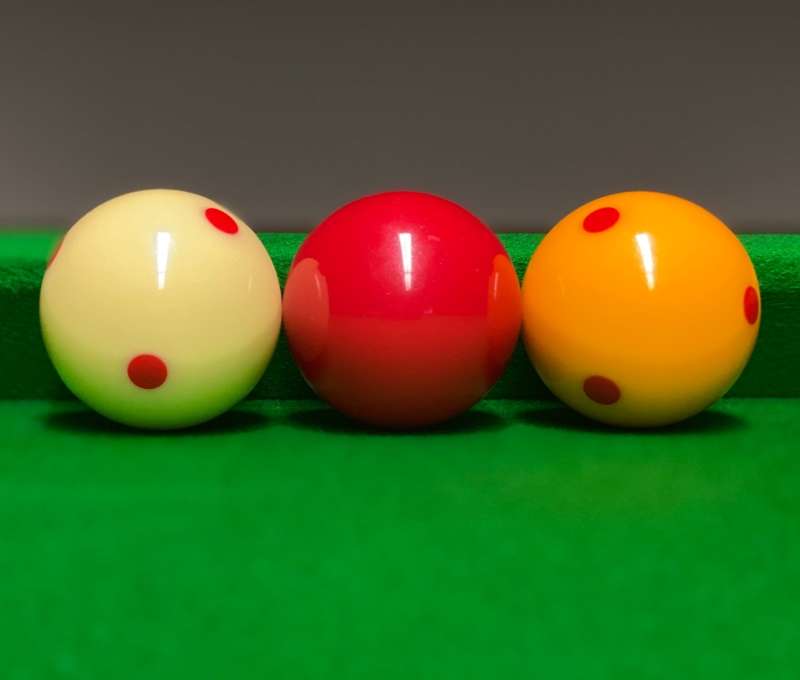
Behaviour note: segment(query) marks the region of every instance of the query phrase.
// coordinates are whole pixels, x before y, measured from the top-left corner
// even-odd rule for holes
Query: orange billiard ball
[[[755,345],[760,323],[760,293],[756,274],[747,252],[732,231],[714,215],[688,200],[662,193],[639,191],[609,195],[589,202],[567,215],[547,234],[531,258],[523,283],[523,334],[528,355],[545,384],[566,404],[591,418],[613,425],[636,427],[659,426],[674,423],[698,413],[724,395],[742,372]]]

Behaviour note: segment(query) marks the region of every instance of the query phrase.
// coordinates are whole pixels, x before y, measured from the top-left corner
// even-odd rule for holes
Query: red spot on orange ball
[[[744,312],[747,322],[752,325],[758,321],[760,309],[759,295],[753,286],[748,286],[745,291],[744,298]]]
[[[617,384],[608,378],[595,375],[586,379],[583,384],[583,389],[586,395],[593,401],[602,405],[611,405],[617,402],[621,396],[621,392]]]
[[[167,366],[164,361],[155,355],[147,354],[140,354],[135,357],[129,362],[127,370],[129,378],[133,384],[142,389],[154,389],[159,387],[166,381],[168,373]]]
[[[208,208],[205,212],[205,216],[209,223],[217,229],[227,234],[234,234],[238,232],[238,226],[236,222],[228,213],[216,208]]]
[[[583,224],[584,230],[591,233],[595,233],[604,231],[615,225],[619,219],[620,215],[619,211],[615,208],[611,207],[603,207],[593,211],[584,219]]]

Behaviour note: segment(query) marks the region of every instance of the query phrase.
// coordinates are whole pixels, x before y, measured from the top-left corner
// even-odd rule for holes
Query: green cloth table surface
[[[251,399],[214,422],[185,432],[143,433],[113,425],[68,399],[43,354],[36,316],[37,287],[54,234],[0,236],[0,508],[0,678],[226,678],[797,678],[800,667],[800,439],[798,271],[800,236],[744,236],[761,278],[764,311],[761,341],[751,364],[729,398],[687,423],[654,431],[619,431],[592,424],[551,400],[519,354],[494,392],[469,413],[437,429],[411,433],[388,433],[356,427],[311,398],[283,348]],[[301,236],[267,233],[264,237],[282,277]],[[522,233],[503,237],[520,271],[540,237]]]
[[[171,434],[143,434],[115,427],[70,402],[0,401],[0,676],[13,680],[33,678],[632,678],[760,678],[796,680],[800,664],[800,455],[800,401],[788,399],[730,399],[682,427],[656,433],[617,432],[591,425],[551,402],[487,400],[470,414],[434,432],[401,435],[362,431],[311,401],[254,401],[200,430]]]

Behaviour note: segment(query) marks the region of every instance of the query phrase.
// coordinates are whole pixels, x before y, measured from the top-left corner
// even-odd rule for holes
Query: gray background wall
[[[396,187],[427,189],[458,200],[498,228],[543,228],[588,198],[625,188],[650,188],[679,193],[702,203],[740,230],[781,230],[800,226],[800,11],[796,4],[755,3],[739,10],[734,4],[558,2],[533,4],[404,2],[363,4],[301,0],[281,5],[235,0],[208,5],[146,2],[37,4],[0,1],[0,225],[65,225],[102,199],[136,188],[165,186],[189,189],[218,198],[259,228],[308,228],[340,204],[361,194]]]

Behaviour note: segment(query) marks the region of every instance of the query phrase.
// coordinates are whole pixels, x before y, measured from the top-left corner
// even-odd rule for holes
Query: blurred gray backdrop
[[[591,197],[628,188],[648,188],[677,193],[702,203],[739,230],[785,230],[800,226],[800,11],[798,3],[707,3],[593,2],[507,3],[405,2],[360,4],[303,0],[278,4],[233,0],[210,3],[140,2],[49,3],[0,1],[0,226],[65,226],[99,201],[131,189],[160,186],[190,189],[221,200],[257,228],[308,229],[341,203],[363,194],[390,188],[424,189],[460,201],[498,229],[543,228]]]

